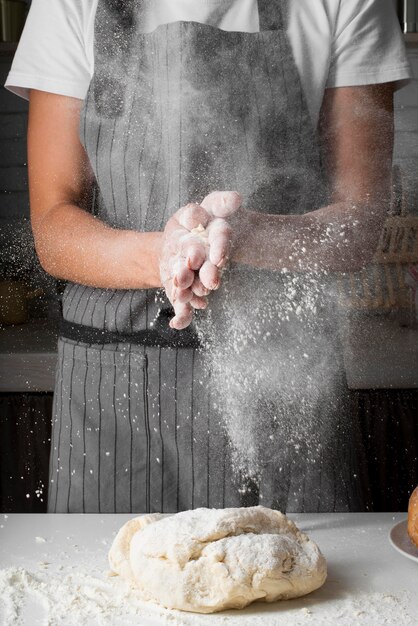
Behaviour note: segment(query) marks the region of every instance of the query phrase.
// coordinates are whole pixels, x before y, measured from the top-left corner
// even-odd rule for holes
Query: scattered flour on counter
[[[324,592],[308,596],[301,600],[280,602],[262,607],[256,603],[248,610],[207,615],[201,615],[168,610],[140,600],[131,586],[118,577],[109,577],[97,570],[92,573],[79,568],[71,573],[67,567],[60,573],[46,571],[34,572],[20,567],[0,570],[0,626],[58,626],[65,625],[112,626],[116,624],[144,626],[267,626],[339,625],[344,626],[381,626],[388,625],[413,626],[417,622],[409,615],[406,607],[409,597],[407,593],[349,592],[335,589],[335,594],[325,585]],[[30,621],[25,617],[24,606],[26,602],[36,605],[43,614],[43,619],[35,622],[33,610]]]
[[[0,570],[0,606],[3,605],[5,612],[1,622],[5,626],[26,625],[23,615],[25,601],[38,607],[43,619],[37,623],[53,626],[64,624],[113,624],[116,618],[151,617],[154,613],[152,604],[149,609],[146,604],[137,599],[127,583],[100,574],[96,576],[81,570],[69,572],[69,568],[64,568],[59,574],[42,571],[33,572],[20,567]],[[130,619],[130,623],[136,623]]]

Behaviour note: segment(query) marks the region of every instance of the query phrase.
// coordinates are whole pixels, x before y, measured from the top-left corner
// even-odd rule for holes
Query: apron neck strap
[[[287,26],[287,0],[258,0],[258,6],[260,27],[260,31],[271,30],[284,30]]]

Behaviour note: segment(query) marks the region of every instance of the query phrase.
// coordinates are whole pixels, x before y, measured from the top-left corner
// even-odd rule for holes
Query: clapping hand
[[[215,191],[205,197],[200,205],[191,203],[179,209],[168,221],[165,227],[160,262],[160,273],[163,286],[175,312],[175,316],[170,320],[170,327],[179,330],[187,327],[192,321],[194,309],[204,309],[207,305],[207,298],[211,292],[219,287],[221,279],[221,271],[229,259],[231,247],[231,228],[226,218],[241,207],[242,197],[235,191]]]

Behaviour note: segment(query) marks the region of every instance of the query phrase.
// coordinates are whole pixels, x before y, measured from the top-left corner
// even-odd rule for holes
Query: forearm
[[[160,287],[159,260],[162,233],[156,232],[145,233],[134,231],[113,229],[75,204],[62,202],[53,207],[40,219],[32,220],[33,229],[37,254],[44,269],[55,277],[94,287],[116,289],[136,289]]]
[[[341,202],[301,215],[275,215],[244,211],[232,218],[236,221],[233,225],[237,234],[233,249],[232,261],[238,263],[266,269],[300,272],[319,271],[357,271],[370,262],[376,249],[385,218],[385,211],[383,207],[374,207]]]

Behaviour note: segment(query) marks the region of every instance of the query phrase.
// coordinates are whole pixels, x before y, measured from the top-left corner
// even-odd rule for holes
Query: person
[[[54,398],[48,512],[170,512],[202,506],[219,507],[261,503],[288,511],[363,510],[370,506],[356,423],[350,422],[341,356],[335,345],[335,311],[330,273],[358,269],[371,259],[385,216],[390,189],[393,136],[393,92],[411,76],[391,0],[310,0],[233,0],[217,1],[63,0],[59,2],[34,1],[5,87],[29,99],[28,154],[31,218],[37,253],[46,272],[66,281]]]

